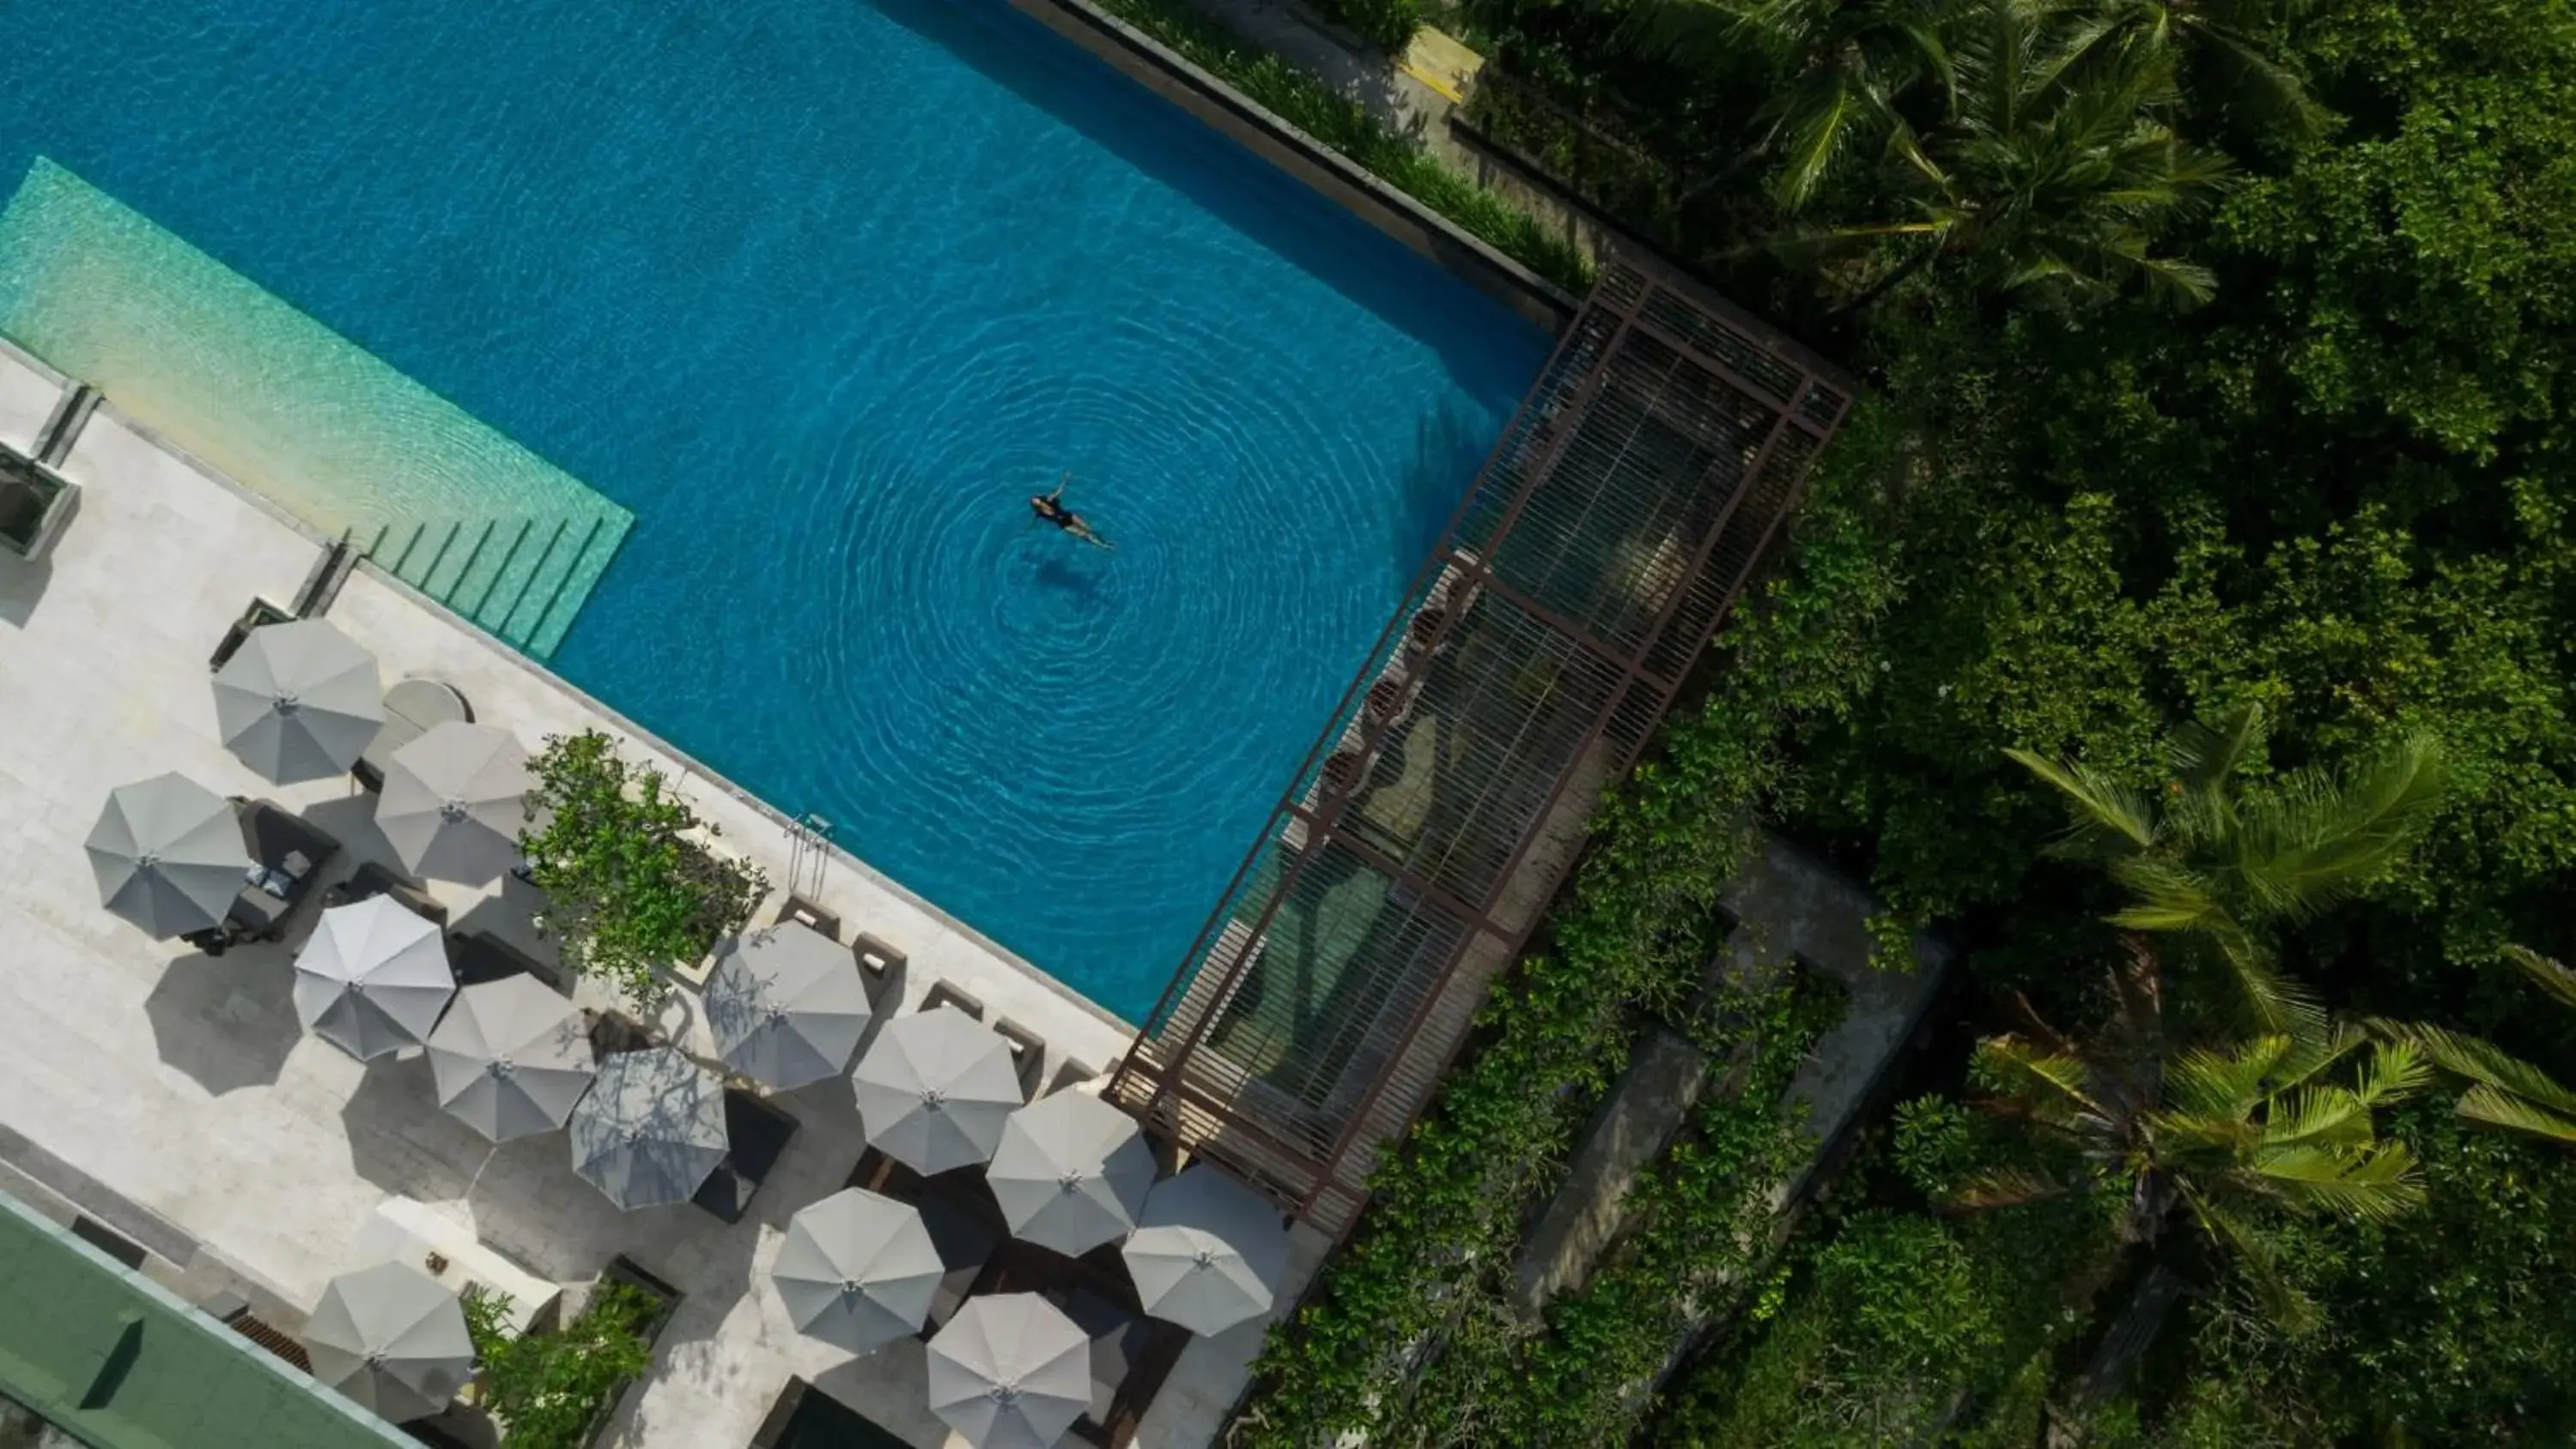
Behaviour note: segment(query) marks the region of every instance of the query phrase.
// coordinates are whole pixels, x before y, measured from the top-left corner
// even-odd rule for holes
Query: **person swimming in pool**
[[[1067,534],[1104,549],[1113,549],[1114,545],[1099,536],[1082,517],[1061,502],[1061,496],[1068,485],[1070,476],[1068,472],[1060,478],[1057,488],[1048,495],[1029,497],[1029,504],[1037,517],[1054,525]]]

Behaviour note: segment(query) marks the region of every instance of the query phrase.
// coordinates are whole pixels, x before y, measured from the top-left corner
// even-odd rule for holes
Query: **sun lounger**
[[[317,896],[324,865],[341,849],[338,840],[271,801],[236,801],[246,850],[257,868],[257,878],[245,884],[227,915],[235,939],[280,940],[299,907]]]
[[[381,863],[370,861],[361,865],[345,883],[326,890],[325,907],[356,903],[379,896],[390,896],[415,914],[443,926],[448,920],[449,910],[422,886],[402,876]]]
[[[991,1028],[1010,1045],[1024,1095],[1034,1095],[1043,1074],[1043,1063],[1046,1052],[1044,1040],[1029,1029],[1007,1018],[996,1018]]]
[[[862,932],[853,937],[852,952],[866,981],[871,1004],[881,1010],[886,1009],[908,963],[906,954],[873,934]]]
[[[736,1088],[724,1092],[729,1151],[692,1198],[692,1204],[729,1224],[740,1222],[759,1187],[779,1159],[797,1128],[797,1119],[777,1106]]]
[[[933,984],[925,994],[919,1009],[929,1011],[944,1005],[954,1007],[981,1022],[985,1013],[981,1001],[944,980]]]
[[[841,921],[838,915],[800,896],[790,894],[783,902],[774,920],[775,924],[798,923],[835,942],[839,942]]]

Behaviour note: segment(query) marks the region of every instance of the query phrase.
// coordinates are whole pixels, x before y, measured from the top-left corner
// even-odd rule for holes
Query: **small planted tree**
[[[477,1378],[479,1403],[499,1421],[507,1449],[580,1449],[595,1422],[625,1387],[650,1369],[652,1349],[642,1333],[658,1306],[650,1296],[629,1284],[603,1279],[582,1313],[558,1333],[512,1334],[505,1325],[509,1299],[469,1287],[462,1301],[479,1366]]]
[[[611,979],[639,1009],[654,1005],[665,989],[660,973],[698,959],[720,937],[742,927],[768,886],[758,867],[712,853],[693,833],[717,834],[676,795],[660,770],[623,759],[606,733],[587,732],[550,738],[530,768],[538,784],[528,797],[531,824],[520,840],[535,883],[549,897],[547,920],[567,969]]]

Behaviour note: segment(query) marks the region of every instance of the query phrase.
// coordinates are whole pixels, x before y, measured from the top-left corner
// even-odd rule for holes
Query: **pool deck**
[[[794,1333],[763,1279],[792,1211],[839,1188],[864,1146],[848,1091],[832,1081],[774,1098],[802,1125],[741,1224],[729,1226],[690,1206],[622,1214],[568,1169],[561,1133],[494,1148],[438,1109],[417,1055],[363,1066],[301,1031],[290,1006],[291,945],[239,947],[218,961],[146,937],[100,908],[81,845],[112,786],[176,769],[223,793],[265,796],[306,815],[345,843],[328,876],[392,855],[370,822],[373,801],[346,780],[270,787],[224,751],[215,735],[206,657],[253,595],[288,601],[320,555],[317,539],[122,419],[111,402],[87,424],[61,470],[84,489],[82,505],[44,568],[0,556],[0,813],[16,827],[0,839],[0,963],[11,1009],[0,1011],[0,1187],[89,1213],[152,1249],[151,1271],[191,1297],[232,1288],[291,1330],[349,1257],[357,1230],[388,1197],[412,1197],[541,1277],[578,1285],[622,1253],[686,1293],[642,1391],[629,1394],[610,1443],[644,1449],[725,1449],[746,1444],[791,1374],[805,1378],[922,1449],[952,1442],[926,1408],[922,1345],[911,1340],[857,1361]],[[779,818],[661,748],[539,668],[370,570],[352,576],[327,616],[380,659],[387,677],[434,675],[460,687],[481,720],[511,727],[532,748],[550,733],[604,727],[675,777],[729,847],[758,861],[780,893],[798,853]],[[1046,1039],[1050,1080],[1067,1059],[1098,1070],[1126,1048],[1131,1028],[837,851],[800,869],[800,892],[909,953],[906,1006],[944,980]],[[1205,1446],[1243,1386],[1261,1325],[1192,1343],[1138,1433],[1139,1446]],[[0,440],[24,449],[63,384],[0,344]],[[485,928],[541,953],[520,888],[478,891],[437,885],[459,928]],[[1324,1245],[1301,1232],[1285,1304],[1311,1273]],[[685,995],[664,1024],[683,1036],[700,1032]]]

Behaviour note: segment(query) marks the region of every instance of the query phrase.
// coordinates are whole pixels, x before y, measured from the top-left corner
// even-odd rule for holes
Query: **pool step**
[[[560,645],[587,596],[608,565],[631,524],[631,516],[613,506],[528,518],[420,521],[382,525],[362,545],[367,556],[390,573],[532,657],[544,661]]]

